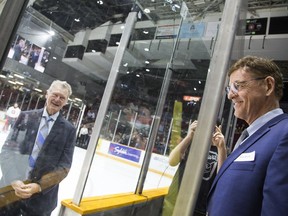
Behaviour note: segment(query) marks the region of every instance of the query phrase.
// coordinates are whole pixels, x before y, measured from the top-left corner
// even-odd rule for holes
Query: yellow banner
[[[181,139],[181,134],[182,116],[182,102],[176,101],[174,103],[173,117],[173,121],[171,137],[170,147],[170,151],[180,142],[182,138]]]

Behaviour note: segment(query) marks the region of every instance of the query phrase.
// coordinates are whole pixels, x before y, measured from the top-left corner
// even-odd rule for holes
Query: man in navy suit
[[[282,75],[280,70],[274,62],[267,59],[251,56],[247,56],[237,61],[229,70],[229,85],[227,88],[228,98],[233,102],[235,111],[234,115],[238,118],[245,120],[249,126],[247,129],[249,136],[243,140],[239,147],[235,149],[224,162],[215,179],[211,188],[208,198],[208,210],[206,215],[213,216],[267,216],[276,215],[282,216],[288,214],[288,171],[287,167],[288,161],[288,115],[283,113],[282,109],[279,108],[279,102],[283,94],[283,88]]]
[[[56,80],[51,85],[46,94],[46,105],[44,109],[21,112],[2,148],[1,155],[1,167],[3,175],[1,180],[2,186],[8,185],[12,186],[14,196],[4,196],[4,200],[7,202],[7,206],[0,212],[0,215],[27,216],[49,216],[57,205],[58,190],[59,184],[67,175],[71,166],[76,136],[76,128],[60,114],[60,109],[67,103],[68,99],[72,92],[71,87],[67,82]],[[48,117],[50,119],[47,126],[48,134],[42,145],[39,149],[38,154],[33,158],[35,163],[29,163],[32,154],[35,150],[36,141],[40,133],[40,129]],[[11,198],[11,204],[8,203]]]

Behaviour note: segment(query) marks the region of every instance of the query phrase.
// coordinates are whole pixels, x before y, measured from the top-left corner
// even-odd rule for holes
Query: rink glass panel
[[[164,97],[164,105],[162,109],[156,136],[152,141],[151,156],[148,173],[144,185],[144,189],[156,188],[169,186],[177,167],[169,167],[167,158],[170,152],[186,134],[189,123],[197,118],[200,106],[213,47],[212,41],[217,37],[217,28],[208,29],[205,22],[194,22],[188,13],[181,24],[179,19],[168,25],[164,24],[157,27],[145,26],[137,22],[123,56],[116,83],[113,89],[112,96],[103,122],[95,122],[95,116],[89,123],[91,129],[94,123],[102,125],[95,156],[90,167],[88,178],[85,186],[84,197],[91,196],[135,191],[140,171],[151,135],[152,124],[155,124],[159,102]],[[4,112],[12,101],[18,100],[21,104],[23,110],[33,109],[43,107],[45,103],[45,93],[29,92],[25,89],[19,89],[1,84],[1,107]],[[81,106],[74,101],[70,101],[63,111],[63,115],[79,129],[81,123]],[[97,52],[109,53],[116,51],[122,34],[112,34],[105,51],[101,49]],[[33,76],[35,71],[23,64],[7,58],[5,67],[18,71],[29,71]],[[167,77],[167,70],[172,71],[167,94],[160,96],[164,81]],[[109,164],[118,170],[109,170],[102,166],[103,157],[108,158]],[[100,95],[94,102],[99,105],[92,109],[95,115],[102,99]],[[27,20],[23,19],[19,27],[21,31],[26,27]],[[97,140],[90,140],[85,145],[75,147],[86,149],[90,143]],[[118,189],[109,190],[112,184],[119,184]],[[120,28],[126,24],[114,24],[114,28]],[[28,41],[33,41],[28,34],[24,37]],[[92,52],[92,49],[87,49],[85,53]],[[75,93],[80,92],[82,88],[78,88]],[[74,161],[74,163],[81,163],[84,161]],[[42,82],[44,78],[37,80]]]
[[[205,42],[201,39],[205,34],[205,23],[194,23],[189,15],[183,20],[179,31],[179,22],[174,25],[155,28],[143,28],[136,24],[122,60],[116,83],[113,89],[112,97],[102,126],[100,138],[97,145],[96,154],[91,167],[84,192],[84,197],[104,194],[102,188],[114,184],[120,185],[116,190],[104,192],[110,194],[132,192],[136,189],[140,171],[152,131],[152,126],[157,115],[157,105],[159,105],[160,95],[163,82],[166,77],[167,64],[171,61],[171,67],[167,68],[172,71],[172,76],[169,82],[169,87],[165,99],[156,138],[152,143],[152,155],[144,185],[144,189],[168,187],[177,168],[168,165],[168,156],[170,152],[186,134],[190,122],[197,119],[205,84],[211,54],[210,39]],[[116,172],[112,170],[101,169],[100,158],[104,155],[119,162],[115,166],[119,167]],[[129,185],[125,184],[129,178]]]

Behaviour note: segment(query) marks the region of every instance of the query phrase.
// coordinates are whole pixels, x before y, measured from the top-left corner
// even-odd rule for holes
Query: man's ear
[[[266,86],[266,96],[268,96],[272,94],[274,92],[275,88],[275,79],[271,76],[269,76],[265,78]]]

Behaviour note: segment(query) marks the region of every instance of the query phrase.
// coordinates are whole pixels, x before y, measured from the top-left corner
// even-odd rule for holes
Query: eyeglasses
[[[246,85],[250,82],[252,81],[265,79],[267,77],[261,77],[257,78],[251,79],[247,81],[236,81],[231,84],[231,86],[228,86],[225,88],[227,95],[229,94],[230,90],[235,94],[237,94],[239,92],[240,88],[244,87]]]

